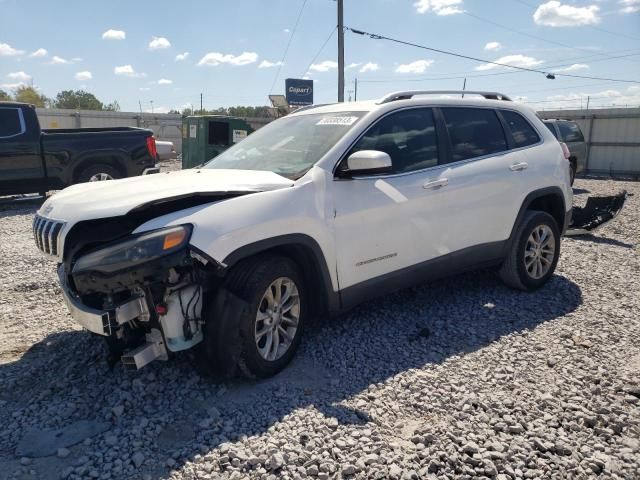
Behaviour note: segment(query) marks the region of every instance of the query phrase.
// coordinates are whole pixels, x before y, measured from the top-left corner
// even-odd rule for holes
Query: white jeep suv
[[[37,246],[59,262],[58,273],[71,316],[89,331],[107,337],[111,359],[136,368],[197,345],[203,361],[230,374],[264,377],[275,374],[292,359],[309,317],[342,312],[367,299],[420,282],[477,267],[497,266],[507,286],[534,291],[553,275],[560,252],[560,239],[570,219],[572,203],[569,165],[558,142],[533,111],[496,92],[466,92],[463,99],[428,97],[432,93],[449,94],[462,92],[398,92],[380,100],[309,107],[272,122],[200,168],[113,181],[74,185],[49,198],[37,213],[33,226]],[[485,98],[468,99],[472,93]]]

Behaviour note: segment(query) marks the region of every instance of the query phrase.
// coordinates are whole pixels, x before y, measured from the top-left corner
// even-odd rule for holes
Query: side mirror
[[[377,174],[390,172],[392,168],[392,161],[389,155],[385,152],[374,150],[361,150],[350,155],[347,159],[347,168],[345,172],[346,176]]]

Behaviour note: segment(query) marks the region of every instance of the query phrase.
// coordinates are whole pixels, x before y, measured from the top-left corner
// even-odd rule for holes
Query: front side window
[[[572,122],[558,122],[558,126],[562,137],[564,142],[580,142],[584,141],[583,135],[579,127],[576,123]]]
[[[500,122],[495,112],[491,109],[473,108],[442,108],[452,148],[452,161],[459,161],[500,152],[507,150],[507,142]]]
[[[545,126],[549,129],[556,139],[558,139],[558,136],[555,128],[552,122],[543,122]]]
[[[334,146],[359,120],[367,112],[355,111],[293,115],[276,120],[261,128],[211,160],[204,168],[215,169],[233,169],[270,171],[291,179],[300,178]]]
[[[432,108],[416,108],[393,113],[383,118],[371,127],[362,138],[358,141],[349,154],[362,150],[375,150],[382,151],[388,154],[392,161],[393,173],[404,173],[432,167],[438,165],[438,144],[435,123]]]
[[[507,110],[500,110],[501,113],[512,135],[516,148],[522,147],[538,143],[540,139],[538,135],[534,129],[525,118],[521,115],[515,112]]]
[[[22,124],[20,120],[20,116],[19,109],[13,108],[0,108],[0,138],[12,137],[22,133]]]

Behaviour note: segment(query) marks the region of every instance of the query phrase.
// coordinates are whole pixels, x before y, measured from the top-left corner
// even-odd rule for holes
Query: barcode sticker
[[[329,116],[321,119],[316,125],[342,125],[347,126],[351,125],[357,121],[359,117],[349,116]]]

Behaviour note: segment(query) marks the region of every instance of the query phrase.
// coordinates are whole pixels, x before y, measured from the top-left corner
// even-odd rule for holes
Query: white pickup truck
[[[415,283],[479,267],[496,266],[508,286],[533,291],[551,278],[559,258],[561,236],[570,220],[572,203],[568,162],[560,145],[533,111],[496,92],[465,92],[465,99],[435,98],[428,94],[453,92],[397,92],[376,101],[314,106],[276,120],[198,169],[68,187],[45,202],[34,219],[34,234],[38,247],[57,260],[65,298],[74,319],[91,332],[107,337],[112,358],[138,369],[154,359],[167,359],[175,352],[198,346],[202,360],[231,374],[264,377],[275,374],[292,359],[309,317],[339,313],[365,300]]]

